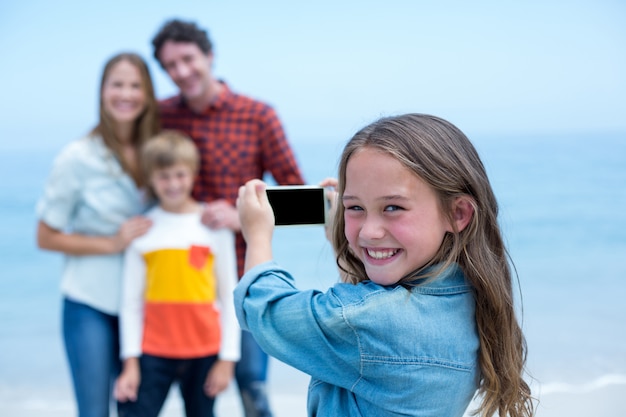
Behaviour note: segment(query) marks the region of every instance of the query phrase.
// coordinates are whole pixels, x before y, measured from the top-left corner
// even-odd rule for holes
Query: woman
[[[145,233],[150,226],[150,221],[140,216],[144,206],[141,190],[143,186],[138,160],[139,149],[142,143],[158,132],[159,125],[156,100],[148,67],[140,56],[133,53],[121,53],[111,58],[105,65],[100,85],[100,115],[98,125],[85,137],[67,145],[57,157],[37,208],[38,220],[37,242],[40,248],[63,253],[66,258],[62,277],[63,309],[63,336],[80,417],[109,417],[112,381],[119,371],[118,310],[123,251],[133,239]]]

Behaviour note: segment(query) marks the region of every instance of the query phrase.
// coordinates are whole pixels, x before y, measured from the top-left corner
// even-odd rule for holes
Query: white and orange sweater
[[[146,234],[134,240],[125,252],[120,318],[122,358],[137,357],[142,353],[169,358],[189,359],[217,354],[221,360],[238,361],[240,354],[240,329],[235,316],[233,302],[233,290],[237,283],[234,235],[229,229],[212,230],[202,225],[200,212],[180,214],[167,212],[156,206],[146,214],[153,220],[153,225]]]

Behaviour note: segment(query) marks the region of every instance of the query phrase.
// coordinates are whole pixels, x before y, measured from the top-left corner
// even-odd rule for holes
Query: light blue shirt
[[[37,205],[37,215],[41,221],[55,229],[87,235],[102,236],[114,235],[125,220],[140,213],[143,209],[142,196],[131,177],[123,171],[118,161],[98,136],[89,136],[71,143],[64,148],[56,158],[42,196]],[[119,309],[122,268],[122,253],[117,254],[78,256],[67,255],[63,271],[61,287],[63,293],[69,298],[110,314],[117,314]]]
[[[290,274],[271,261],[257,266],[245,274],[235,290],[235,305],[238,319],[242,328],[250,331],[263,349],[269,354],[311,376],[308,397],[308,416],[415,416],[450,417],[463,415],[478,387],[479,368],[478,357],[479,342],[475,320],[475,304],[471,287],[466,281],[460,268],[454,267],[432,281],[409,289],[399,286],[384,287],[368,281],[357,284],[338,284],[324,293],[314,290],[298,291]]]

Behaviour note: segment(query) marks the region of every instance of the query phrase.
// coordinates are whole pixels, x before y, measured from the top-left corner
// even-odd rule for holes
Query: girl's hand
[[[271,240],[275,223],[273,211],[268,200],[266,192],[266,184],[260,180],[255,179],[248,182],[239,189],[239,195],[237,203],[242,233],[248,245],[254,244],[256,240],[262,243],[266,243]]]
[[[332,244],[332,234],[338,203],[338,194],[336,190],[338,186],[338,180],[335,178],[327,178],[321,181],[319,185],[326,188],[325,196],[329,202],[329,210],[327,214],[327,219],[325,225],[325,231],[326,237]]]
[[[240,188],[237,203],[242,233],[247,245],[244,270],[247,271],[253,267],[261,263],[266,262],[272,259],[271,241],[275,222],[274,214],[267,197],[266,190],[266,184],[260,180],[255,179],[248,182]]]

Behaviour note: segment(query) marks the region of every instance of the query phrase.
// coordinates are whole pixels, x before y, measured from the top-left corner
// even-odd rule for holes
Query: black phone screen
[[[312,225],[325,223],[325,205],[324,188],[320,187],[310,187],[284,186],[282,187],[271,187],[266,189],[267,195],[274,212],[276,226],[293,225]]]

